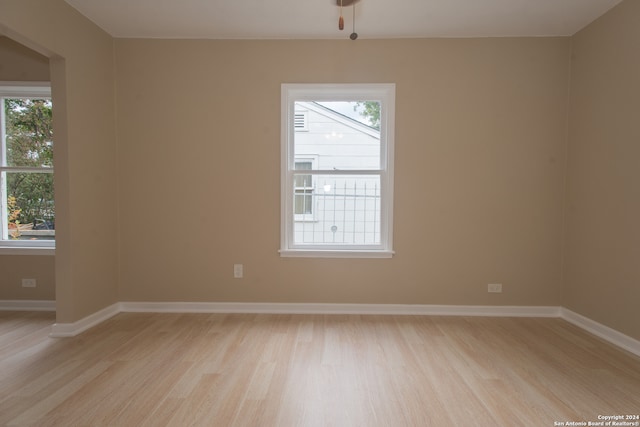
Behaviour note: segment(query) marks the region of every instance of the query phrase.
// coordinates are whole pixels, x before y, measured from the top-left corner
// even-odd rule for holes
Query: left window
[[[0,85],[0,245],[4,252],[27,253],[32,249],[46,250],[55,248],[55,219],[52,112],[51,90],[49,84],[39,84],[5,83]]]

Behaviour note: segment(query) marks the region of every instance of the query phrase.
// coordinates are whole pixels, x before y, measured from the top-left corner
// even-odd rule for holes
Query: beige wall
[[[561,237],[570,43],[568,38],[506,39],[309,41],[214,41],[116,40],[116,66],[120,192],[120,299],[124,301],[198,301],[559,305],[561,296]],[[387,260],[292,259],[279,257],[280,161],[280,84],[294,82],[393,82],[397,84],[395,191],[395,258]],[[245,279],[232,279],[233,263],[244,263]],[[503,283],[504,294],[487,294],[487,283]]]
[[[16,256],[2,255],[0,258],[0,300],[55,300],[54,256]],[[35,288],[22,288],[21,283],[23,278],[30,279],[36,279],[37,284]]]
[[[4,36],[0,36],[0,81],[49,81],[49,62],[48,58]]]
[[[61,0],[0,0],[0,32],[50,58],[54,109],[56,186],[56,234],[57,244],[55,260],[57,318],[59,322],[74,322],[117,301],[117,185],[115,147],[115,127],[113,53],[113,39]]]
[[[60,0],[0,0],[0,31],[50,58],[56,108],[56,175],[58,220],[58,247],[55,263],[59,322],[73,322],[116,301],[196,301],[547,305],[561,305],[640,339],[635,302],[639,300],[637,259],[640,236],[635,223],[640,209],[636,190],[639,129],[637,124],[639,59],[635,48],[640,2],[627,0],[573,38],[287,41],[114,40]],[[278,257],[279,213],[280,84],[287,82],[393,82],[397,83],[395,209],[395,258],[382,260],[295,259]],[[232,279],[232,264],[245,264],[245,279]],[[504,283],[503,294],[487,294],[486,284]],[[2,257],[2,263],[24,264],[24,258]],[[566,156],[568,103],[570,107],[568,160]]]
[[[640,39],[640,1],[627,0],[573,37],[573,54],[568,175],[566,264],[563,305],[581,314],[640,340],[640,319],[638,305],[640,298],[640,229],[638,222],[640,215],[640,97],[640,57],[638,50]]]
[[[33,256],[23,257],[2,255],[0,259],[0,300],[51,300],[55,299],[55,279],[54,258],[45,256]],[[6,37],[0,36],[0,81],[49,81],[49,62],[48,58]],[[37,288],[21,288],[21,278],[37,278]]]

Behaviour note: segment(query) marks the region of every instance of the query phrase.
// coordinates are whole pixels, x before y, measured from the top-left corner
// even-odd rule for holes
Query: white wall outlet
[[[35,288],[36,286],[36,279],[22,279],[22,287],[29,288]]]
[[[243,278],[243,264],[234,264],[234,278]]]
[[[488,292],[491,293],[502,293],[502,284],[488,284]]]

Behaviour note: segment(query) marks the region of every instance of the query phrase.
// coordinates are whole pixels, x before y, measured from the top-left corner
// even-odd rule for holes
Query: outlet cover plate
[[[36,286],[36,279],[22,279],[22,287],[29,288],[35,288]]]
[[[491,293],[502,293],[502,284],[488,284],[488,292]]]
[[[243,264],[234,264],[234,278],[243,278]]]

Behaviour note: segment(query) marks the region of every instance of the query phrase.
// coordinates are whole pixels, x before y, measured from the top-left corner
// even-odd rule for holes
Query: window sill
[[[51,256],[55,255],[55,247],[47,247],[41,246],[37,247],[31,246],[14,246],[4,245],[0,244],[0,255],[40,255]]]
[[[281,257],[300,257],[323,258],[392,258],[395,253],[394,251],[386,250],[324,250],[302,249],[287,249],[279,251]]]

